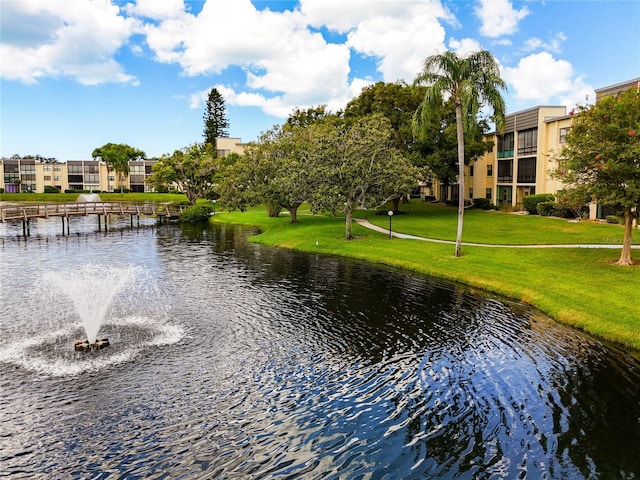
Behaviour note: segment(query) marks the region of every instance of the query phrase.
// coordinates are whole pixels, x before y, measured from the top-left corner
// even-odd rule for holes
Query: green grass
[[[251,209],[246,212],[218,213],[213,221],[259,226],[261,233],[251,238],[252,242],[316,253],[345,256],[394,266],[466,284],[490,292],[506,296],[536,308],[557,320],[605,340],[626,346],[636,354],[640,351],[640,266],[622,267],[614,265],[620,254],[618,249],[545,248],[535,249],[492,248],[465,246],[461,258],[454,257],[454,246],[416,240],[388,239],[387,235],[366,229],[354,223],[355,240],[344,241],[344,218],[300,215],[298,224],[290,224],[287,215],[270,219],[262,209]],[[619,226],[587,222],[571,223],[564,220],[470,210],[465,217],[464,241],[511,244],[616,243],[621,240],[622,232]],[[456,209],[417,203],[400,207],[410,213],[393,217],[394,231],[453,240],[456,227]],[[371,212],[361,213],[372,221],[388,229],[388,217],[380,217]],[[640,252],[633,250],[636,259]]]
[[[464,219],[463,241],[474,243],[509,244],[623,244],[623,226],[590,221],[572,222],[565,219],[542,217],[535,215],[523,215],[494,211],[467,209]],[[445,240],[455,240],[457,225],[457,208],[415,201],[400,207],[401,214],[393,217],[392,221],[393,229],[403,233]],[[389,221],[387,215],[379,215],[368,211],[356,213],[358,217],[366,218],[372,223],[388,229]],[[634,242],[639,245],[640,239],[637,235]]]

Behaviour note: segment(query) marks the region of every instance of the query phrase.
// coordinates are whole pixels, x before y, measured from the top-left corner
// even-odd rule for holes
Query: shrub
[[[213,212],[213,206],[208,204],[199,204],[197,205],[193,205],[187,208],[180,214],[179,221],[183,223],[197,223],[207,221]]]
[[[171,202],[172,207],[173,206],[192,206],[193,204],[187,199],[182,199],[177,201]]]
[[[168,187],[166,186],[160,186],[156,188],[156,193],[168,193],[169,191]]]
[[[616,215],[608,215],[605,217],[606,223],[613,224],[620,224],[624,225],[624,218]]]
[[[436,197],[432,195],[425,195],[423,199],[426,202],[432,202],[436,200]]]
[[[556,216],[556,202],[550,201],[543,202],[537,202],[537,214],[543,216]]]
[[[528,195],[523,198],[523,204],[524,208],[528,213],[533,214],[537,214],[538,212],[537,205],[542,202],[552,202],[556,199],[553,194],[538,194],[534,195]]]
[[[568,219],[575,218],[576,214],[575,210],[568,206],[561,203],[555,203],[555,216],[562,218]]]
[[[476,208],[484,210],[492,210],[496,208],[495,205],[493,205],[489,199],[483,198],[474,198],[473,200],[473,204],[474,208]]]
[[[44,193],[60,193],[60,190],[54,186],[46,185],[44,188]]]

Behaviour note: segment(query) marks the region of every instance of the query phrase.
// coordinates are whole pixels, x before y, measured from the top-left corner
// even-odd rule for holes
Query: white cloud
[[[185,9],[185,5],[183,0],[136,0],[136,4],[127,4],[124,8],[128,14],[155,20],[162,20],[170,18],[174,18],[183,16]]]
[[[583,78],[575,75],[574,69],[570,63],[564,60],[557,60],[547,51],[522,58],[516,67],[512,68],[506,67],[502,69],[502,75],[506,82],[510,84],[516,99],[528,103],[548,103],[552,101],[569,107],[578,103],[584,104],[585,96],[589,95],[592,101],[595,97],[593,88],[584,82]]]
[[[399,80],[412,81],[420,70],[423,60],[431,55],[445,50],[445,31],[439,20],[442,18],[449,19],[450,15],[442,8],[437,8],[435,3],[403,3],[407,8],[401,9],[397,8],[392,15],[381,15],[366,19],[360,22],[354,30],[348,34],[347,44],[357,52],[376,59],[379,71],[382,73],[384,81],[391,82]]]
[[[525,43],[523,47],[524,51],[547,50],[558,54],[561,50],[561,45],[567,38],[565,34],[560,32],[554,36],[554,38],[550,40],[552,41],[546,42],[536,37],[529,38]]]
[[[107,0],[95,0],[91,2],[80,0],[51,0],[44,2],[26,0],[19,2],[2,2],[3,32],[3,42],[0,46],[0,55],[3,60],[1,70],[2,77],[34,84],[43,76],[69,76],[84,84],[94,85],[109,82],[117,82],[137,84],[135,77],[125,73],[122,68],[112,57],[126,43],[131,34],[139,27],[135,20],[122,17],[119,8]],[[11,42],[11,36],[4,37],[4,23],[15,26],[16,22],[39,25],[44,29],[36,35],[24,35],[21,42]]]
[[[403,12],[419,9],[422,15],[438,18],[442,18],[452,23],[456,22],[455,18],[444,8],[439,0],[426,0],[418,2],[410,2],[402,0],[300,0],[300,11],[305,17],[309,25],[318,28],[324,26],[331,30],[345,34],[355,29],[366,21],[380,17],[386,17],[391,18],[399,16],[403,16]]]
[[[186,13],[163,19],[158,24],[145,26],[148,46],[154,51],[158,62],[178,63],[187,75],[206,75],[220,73],[230,66],[239,66],[246,74],[246,85],[229,87],[224,99],[230,104],[259,107],[269,114],[281,117],[287,117],[295,107],[307,107],[325,103],[332,109],[342,108],[353,96],[353,88],[359,93],[366,80],[355,79],[349,80],[351,53],[351,45],[327,42],[321,34],[310,29],[301,11],[277,12],[256,9],[249,0],[209,0],[197,16]],[[399,61],[408,62],[403,50],[389,48],[388,53],[395,53],[395,57],[385,56],[385,47],[379,44],[372,47],[365,37],[362,42],[362,48],[372,55],[382,55],[381,63],[386,72],[411,71],[411,80],[417,71],[412,63],[419,66],[420,58],[409,58],[409,69]],[[200,92],[191,97],[191,106],[199,105]],[[404,25],[398,22],[392,35],[398,35]],[[404,38],[395,38],[394,43],[408,41]],[[394,64],[393,57],[399,60]]]
[[[450,49],[454,51],[457,55],[461,56],[465,56],[471,53],[476,52],[483,49],[479,42],[474,39],[466,38],[461,40],[451,39],[449,45]]]
[[[494,38],[515,33],[518,28],[518,23],[530,13],[526,6],[519,10],[514,9],[509,0],[479,0],[479,5],[475,8],[475,12],[482,24],[480,29],[480,33],[485,36]]]

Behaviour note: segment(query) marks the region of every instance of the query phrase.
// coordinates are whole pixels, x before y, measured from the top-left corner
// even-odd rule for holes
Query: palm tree
[[[114,170],[120,184],[120,191],[122,194],[123,188],[123,178],[129,175],[130,170],[129,162],[133,160],[146,158],[146,154],[142,151],[125,144],[119,144],[107,143],[101,147],[95,148],[92,153],[92,157],[102,159],[110,168]]]
[[[417,134],[427,125],[430,115],[446,101],[452,101],[455,107],[457,137],[459,189],[458,221],[455,256],[460,257],[464,211],[464,130],[468,132],[477,122],[477,115],[480,109],[486,103],[494,110],[494,120],[498,129],[502,130],[504,125],[505,105],[501,90],[506,90],[506,85],[500,76],[497,62],[490,52],[481,50],[462,57],[450,51],[428,57],[424,62],[423,69],[416,78],[414,83],[425,85],[427,89],[423,100],[414,117],[414,130]]]

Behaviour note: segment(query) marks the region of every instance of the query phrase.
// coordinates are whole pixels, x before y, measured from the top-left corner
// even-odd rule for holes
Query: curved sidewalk
[[[623,245],[603,244],[537,244],[533,245],[529,244],[492,244],[478,243],[462,242],[463,246],[483,247],[492,248],[520,248],[524,249],[541,248],[580,248],[621,249]],[[455,245],[455,241],[435,239],[400,233],[391,231],[391,236],[403,239],[408,239]],[[354,218],[359,225],[372,230],[389,235],[389,229],[374,225],[366,219]],[[632,245],[631,248],[636,249],[640,248],[640,245]]]

